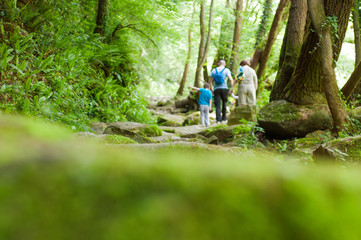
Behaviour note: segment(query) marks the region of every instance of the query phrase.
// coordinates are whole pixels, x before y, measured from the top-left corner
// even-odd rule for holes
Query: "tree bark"
[[[319,42],[318,34],[313,31],[311,26],[309,26],[306,35],[305,41],[302,47],[300,56],[294,73],[289,83],[282,91],[280,98],[294,103],[303,105],[319,103],[327,103],[324,89],[324,85],[321,76],[322,67],[321,64],[321,52],[318,46]],[[354,0],[346,0],[342,1],[336,0],[325,0],[325,8],[326,16],[337,17],[338,33],[338,38],[334,38],[333,49],[333,60],[337,62],[343,41],[345,36],[350,15],[354,2]]]
[[[239,60],[239,49],[241,37],[242,21],[242,14],[243,0],[237,0],[235,12],[235,16],[236,16],[234,31],[233,40],[232,54],[230,63],[230,67],[233,74],[236,74],[238,64]]]
[[[290,1],[291,0],[281,0],[276,11],[274,19],[269,33],[267,42],[263,52],[262,55],[257,73],[258,79],[262,78],[264,74],[266,69],[266,65],[271,53],[272,49],[273,46],[276,40],[280,30],[282,24],[287,14],[285,14],[285,10]]]
[[[96,21],[96,27],[94,31],[94,33],[98,33],[102,36],[104,36],[106,32],[107,24],[107,20],[109,12],[109,10],[110,0],[98,0],[98,7]]]
[[[346,122],[346,111],[344,105],[340,96],[335,75],[333,63],[333,53],[331,29],[331,24],[326,16],[324,4],[323,0],[308,0],[308,6],[313,26],[316,30],[319,36],[320,42],[320,50],[321,62],[322,76],[325,93],[326,97],[332,116],[334,123],[334,130],[337,132],[343,130]]]
[[[202,66],[201,61],[203,57],[203,55],[205,51],[206,40],[205,21],[205,13],[206,3],[204,2],[202,2],[200,6],[201,7],[200,14],[200,40],[198,57],[196,73],[194,85],[195,87],[199,87],[200,85],[201,79],[202,69],[199,69],[199,66]]]
[[[359,64],[361,60],[361,43],[360,32],[359,13],[359,0],[356,0],[354,6],[353,12],[352,13],[354,30],[355,42],[355,66],[356,68]]]
[[[257,49],[257,47],[261,44],[264,39],[266,35],[267,25],[268,27],[270,15],[272,10],[272,0],[265,0],[264,5],[261,22],[258,29],[256,36],[256,40],[254,48]]]
[[[269,24],[270,16],[272,9],[272,0],[265,0],[264,4],[263,5],[263,11],[261,20],[256,36],[256,41],[254,47],[255,50],[252,56],[251,61],[251,67],[256,70],[259,64],[259,62],[262,56],[265,43],[266,39],[266,32],[268,24]]]
[[[203,76],[204,82],[208,82],[209,80],[208,65],[208,61],[206,60],[203,66]]]
[[[195,82],[195,87],[199,87],[198,88],[202,85],[200,84],[201,80],[200,77],[203,66],[206,61],[207,56],[211,39],[211,35],[213,16],[213,12],[214,0],[211,1],[211,2],[209,18],[208,33],[207,40],[205,44],[204,50],[202,54],[200,59],[198,59],[198,64],[196,72],[197,72]],[[204,29],[204,22],[203,23],[203,31]],[[202,17],[200,18],[202,19]],[[203,19],[204,21],[204,17]],[[205,36],[205,33],[204,34]],[[200,49],[201,51],[201,48]]]
[[[179,89],[178,88],[177,95],[178,95],[182,96],[183,94],[185,85],[187,80],[189,69],[192,53],[192,39],[193,27],[191,23],[190,24],[188,31],[188,51],[186,61],[182,78]],[[193,5],[191,17],[190,21],[192,22],[194,15],[194,7]]]
[[[358,64],[358,65],[347,82],[346,83],[341,90],[346,100],[348,100],[351,96],[353,92],[359,84],[361,80],[361,63]]]
[[[305,32],[308,8],[307,7],[307,0],[291,0],[291,5],[289,13],[289,19],[287,25],[281,52],[279,63],[279,70],[272,90],[270,99],[273,101],[281,99],[283,91],[291,79],[297,64],[297,63],[305,36]]]

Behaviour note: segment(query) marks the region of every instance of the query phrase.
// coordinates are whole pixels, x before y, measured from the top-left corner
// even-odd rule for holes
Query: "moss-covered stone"
[[[324,130],[332,128],[332,119],[327,105],[320,104],[310,105],[298,105],[282,100],[272,102],[261,109],[258,115],[258,122],[261,127],[265,129],[266,133],[271,136],[277,138],[286,138],[303,137],[307,134],[319,130]]]
[[[142,129],[141,128],[142,133],[143,133],[148,137],[153,137],[162,136],[162,131],[158,126],[152,125],[150,125],[146,127]]]
[[[118,135],[105,135],[104,139],[103,137],[105,143],[112,144],[137,144],[137,142],[130,138],[124,136]]]
[[[170,120],[166,120],[168,121],[165,121],[159,124],[160,126],[164,126],[177,127],[181,127],[182,125],[181,123],[174,121]]]
[[[195,112],[187,116],[182,125],[184,126],[199,125],[200,125],[200,112]]]
[[[240,121],[244,120],[257,122],[257,108],[256,106],[252,106],[248,105],[246,106],[238,106],[234,109],[232,110],[230,115],[228,118],[228,123],[227,123],[229,126],[236,125],[240,124]]]
[[[319,158],[326,158],[338,160],[343,162],[347,161],[360,162],[361,160],[361,136],[354,136],[356,137],[351,137],[338,139],[328,142],[324,144],[318,149],[314,152],[314,156],[316,159]]]

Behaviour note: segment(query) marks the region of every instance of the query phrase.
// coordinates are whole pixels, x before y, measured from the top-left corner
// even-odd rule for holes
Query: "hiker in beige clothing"
[[[256,105],[256,92],[258,85],[258,81],[256,73],[250,66],[250,65],[249,61],[245,60],[243,60],[240,65],[241,65],[240,69],[239,69],[238,73],[242,71],[243,71],[243,79],[241,83],[239,83],[238,88],[238,104],[239,106],[252,105]]]

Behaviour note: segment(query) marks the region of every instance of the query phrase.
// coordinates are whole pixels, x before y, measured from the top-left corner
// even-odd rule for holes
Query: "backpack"
[[[223,72],[224,72],[226,68],[225,68],[220,72],[217,71],[217,68],[215,68],[215,72],[216,72],[214,76],[215,83],[218,85],[220,85],[224,83],[224,79]]]
[[[243,82],[245,75],[244,77],[244,72],[242,67],[241,66],[240,71],[236,76],[236,78],[237,82],[241,84]]]

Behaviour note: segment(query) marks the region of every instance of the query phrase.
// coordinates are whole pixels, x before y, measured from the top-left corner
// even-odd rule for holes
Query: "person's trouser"
[[[210,125],[209,118],[209,106],[207,105],[200,105],[200,112],[201,124],[204,126],[208,126]]]
[[[228,98],[228,89],[216,89],[214,92],[214,102],[216,109],[216,121],[218,122],[225,121],[227,120],[226,113],[226,105]]]
[[[249,83],[251,84],[239,84],[238,89],[238,102],[239,106],[246,105],[256,105],[256,91],[253,83]]]

